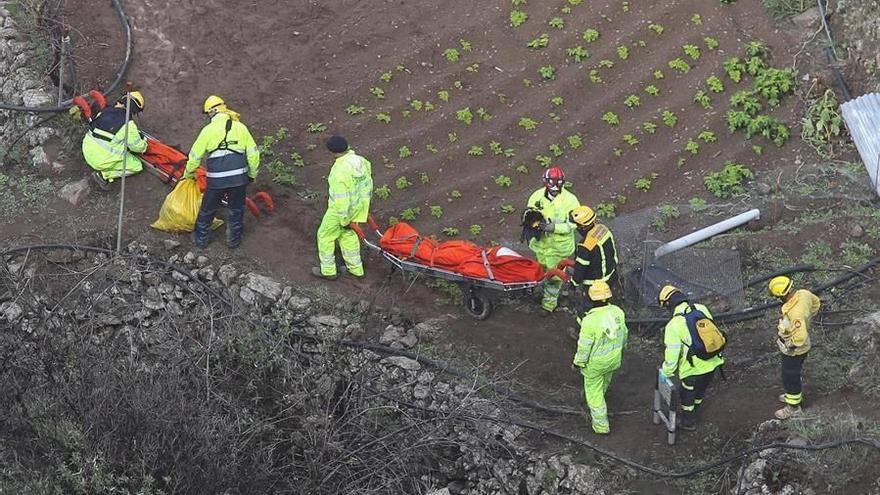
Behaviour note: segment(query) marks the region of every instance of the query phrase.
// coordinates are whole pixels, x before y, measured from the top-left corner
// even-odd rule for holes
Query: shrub
[[[708,175],[704,179],[704,184],[707,190],[715,196],[723,199],[745,193],[745,189],[742,183],[746,180],[754,177],[753,172],[745,166],[728,160],[725,162],[722,170]]]

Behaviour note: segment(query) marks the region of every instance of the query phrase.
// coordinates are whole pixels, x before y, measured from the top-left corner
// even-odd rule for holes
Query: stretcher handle
[[[370,228],[378,233],[379,231],[379,227],[377,223],[372,215],[368,215],[367,222],[367,223]]]
[[[574,261],[571,259],[567,258],[562,260],[557,264],[556,269],[565,271],[564,270],[567,268],[575,266],[574,265]]]
[[[349,228],[355,232],[360,240],[363,241],[367,240],[365,234],[359,224],[353,222],[349,224]]]
[[[557,277],[563,280],[563,282],[569,282],[570,276],[564,271],[557,268],[553,268],[546,271],[545,275],[542,277],[542,281],[546,281],[553,277]]]

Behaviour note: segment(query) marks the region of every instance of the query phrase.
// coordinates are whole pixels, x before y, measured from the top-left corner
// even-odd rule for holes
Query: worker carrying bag
[[[719,329],[712,319],[709,318],[692,304],[688,303],[690,311],[681,314],[685,319],[691,338],[692,345],[688,346],[687,360],[693,366],[693,356],[703,360],[707,360],[720,354],[725,347],[727,342],[727,337],[725,333]]]

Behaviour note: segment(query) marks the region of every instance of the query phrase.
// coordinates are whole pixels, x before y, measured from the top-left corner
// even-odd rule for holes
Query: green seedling
[[[618,57],[622,60],[627,60],[629,56],[629,51],[627,47],[622,45],[616,48],[616,50]]]
[[[430,112],[434,110],[435,108],[434,104],[432,102],[428,101],[426,101],[423,108],[425,112]]]
[[[424,107],[424,103],[420,100],[414,100],[410,101],[410,107],[415,111],[421,111]]]
[[[520,26],[525,23],[528,19],[528,14],[521,10],[512,10],[509,15],[509,20],[511,27],[515,28]]]
[[[553,161],[551,157],[544,155],[538,154],[540,155],[536,155],[535,160],[541,165],[546,168],[551,166],[552,162]]]
[[[638,179],[634,182],[634,186],[638,189],[645,192],[649,191],[651,188],[653,179],[649,177],[643,177]],[[655,175],[657,174],[652,174]]]
[[[576,45],[578,46],[567,48],[566,51],[566,55],[572,58],[579,63],[585,59],[589,58],[590,54],[588,50],[584,47],[580,45]]]
[[[622,10],[624,13],[628,13],[630,11],[630,7],[629,2],[625,1],[623,2],[622,3]]]
[[[691,18],[691,23],[694,25],[698,25],[696,26],[702,25],[702,19],[700,14],[694,14]]]
[[[708,209],[708,205],[705,199],[696,197],[689,199],[688,203],[693,212],[699,213]]]
[[[451,143],[453,143],[457,141],[458,139],[457,133],[455,132],[450,132],[446,135],[448,136],[448,141]]]
[[[449,91],[445,90],[441,90],[437,92],[437,95],[440,100],[444,102],[448,102],[450,97],[450,95]]]
[[[709,90],[716,93],[720,93],[724,91],[724,87],[723,83],[719,77],[713,75],[707,78],[706,82]]]
[[[425,172],[420,172],[419,175],[419,180],[421,184],[425,185],[430,183],[430,179],[429,175]]]
[[[426,151],[427,151],[433,154],[435,154],[439,152],[439,151],[433,144],[429,143],[425,145]]]
[[[374,189],[374,195],[383,200],[389,199],[391,191],[387,184],[382,186]]]
[[[401,110],[401,114],[404,118],[408,118],[411,116],[412,112],[409,110],[403,110],[402,112]]]
[[[678,121],[676,114],[668,110],[662,111],[661,117],[664,124],[671,128],[674,128]]]
[[[472,224],[474,225],[470,225],[469,229],[468,229],[471,234],[475,236],[481,235],[482,231],[482,226],[478,224]]]
[[[684,148],[684,150],[694,155],[698,154],[700,146],[699,143],[692,139],[689,139]]]
[[[441,206],[437,205],[433,205],[429,207],[431,216],[437,218],[441,218],[443,214],[443,210]]]
[[[664,31],[664,27],[661,25],[656,23],[652,23],[648,25],[648,28],[656,34],[661,36]]]
[[[551,144],[548,148],[551,153],[554,157],[559,157],[563,156],[564,152],[562,148],[557,144]]]
[[[511,214],[515,212],[516,208],[511,204],[503,204],[505,205],[501,205],[500,209],[503,214]]]
[[[554,122],[558,122],[561,121],[561,116],[554,112],[550,112],[548,115]]]
[[[503,154],[503,149],[500,142],[495,141],[491,141],[488,145],[490,150],[496,155],[500,155]]]
[[[379,79],[383,82],[385,83],[389,83],[392,79],[394,74],[390,71],[386,71],[381,74]]]
[[[388,219],[388,225],[391,226],[398,224],[400,221],[397,217],[393,216],[390,216]]]
[[[478,73],[479,71],[479,65],[478,63],[474,63],[468,66],[464,69],[468,72],[474,73]]]
[[[299,167],[304,167],[305,163],[303,158],[301,154],[295,151],[292,151],[289,157],[294,166]]]
[[[579,148],[583,146],[582,137],[578,134],[574,134],[576,135],[571,135],[567,137],[568,144],[570,149],[574,150]]]
[[[449,48],[443,51],[443,56],[449,61],[454,62],[459,60],[460,56],[459,51],[455,48]]]
[[[612,153],[613,155],[618,157],[622,156],[623,152],[624,151],[620,148],[615,147],[614,149],[613,147]]]
[[[463,83],[459,80],[457,80],[453,82],[453,87],[460,90],[463,89]]]
[[[613,68],[615,64],[614,63],[613,61],[606,59],[604,59],[599,61],[599,66],[603,68],[609,68],[607,69]]]
[[[613,112],[608,112],[604,113],[601,117],[603,121],[612,126],[616,126],[620,124],[619,117]]]
[[[558,29],[564,29],[565,25],[565,24],[564,20],[560,17],[553,17],[548,21],[548,25],[551,27]]]
[[[547,47],[549,43],[549,37],[546,33],[542,33],[539,37],[532,40],[527,43],[527,47],[534,50],[539,50]]]
[[[524,86],[527,88],[531,88],[533,86],[533,82],[531,79],[525,78],[522,81]]]
[[[370,89],[370,93],[377,99],[385,99],[385,92],[382,88],[378,87],[371,87]]]
[[[759,145],[753,145],[752,148],[753,153],[759,156],[763,154],[763,147]]]
[[[643,130],[648,134],[652,134],[656,133],[658,127],[656,123],[650,122],[644,122],[642,125]]]
[[[599,74],[597,69],[593,69],[589,70],[588,76],[591,82],[598,84],[603,83],[603,81],[600,75]]]
[[[751,57],[746,60],[744,64],[745,70],[749,75],[755,76],[759,74],[767,68],[766,62],[762,59],[758,57]]]
[[[542,79],[547,80],[551,80],[555,79],[556,69],[552,66],[541,66],[538,71]]]
[[[563,97],[557,96],[550,98],[551,105],[552,104],[556,106],[561,106],[565,103]]]
[[[462,197],[462,193],[459,190],[455,189],[450,192],[450,194],[451,198],[455,199],[459,199]]]
[[[723,67],[728,77],[736,83],[739,83],[742,79],[743,74],[746,68],[742,61],[736,57],[729,57],[723,63]]]
[[[392,121],[391,117],[389,114],[382,112],[376,114],[376,120],[383,123],[388,124]]]
[[[649,85],[645,87],[644,92],[652,96],[657,96],[659,93],[659,89],[654,85]]]
[[[677,161],[677,165],[680,169],[682,167],[686,164],[686,159],[682,157],[679,157]]]
[[[412,186],[412,184],[406,176],[401,176],[396,179],[395,184],[396,188],[400,190],[402,190],[406,189],[411,186]]]
[[[710,109],[712,105],[711,99],[706,92],[702,90],[698,90],[695,94],[693,101],[701,105],[705,109]]]
[[[605,218],[614,218],[616,215],[616,205],[613,203],[604,202],[598,204],[595,211],[597,216]]]
[[[484,148],[478,145],[474,145],[470,147],[468,151],[468,155],[473,156],[483,156],[484,154]]]
[[[780,103],[781,98],[794,90],[794,72],[790,69],[786,69],[768,68],[757,75],[754,82],[754,88],[755,92],[761,94],[767,99],[770,106],[776,106]]]
[[[573,6],[577,6],[581,4],[583,0],[567,0],[570,5]]]
[[[538,126],[538,122],[528,117],[521,117],[519,120],[518,125],[524,129],[528,131],[533,130]]]
[[[456,111],[456,119],[468,125],[472,123],[473,119],[473,115],[469,107],[466,107]]]
[[[755,93],[750,91],[742,90],[735,93],[730,100],[730,108],[741,110],[752,117],[756,116],[762,108],[761,104]]]
[[[446,236],[449,237],[455,237],[459,235],[460,233],[459,229],[452,227],[444,227],[441,232]]]
[[[754,178],[754,173],[744,165],[738,164],[729,160],[724,162],[724,166],[721,171],[710,174],[704,177],[704,185],[708,191],[718,198],[725,199],[735,195],[744,194],[745,190],[743,183],[746,179]]]
[[[624,101],[625,105],[630,108],[634,108],[640,106],[641,102],[640,98],[636,95],[628,95]]]
[[[633,147],[639,144],[639,142],[637,138],[636,138],[631,134],[625,134],[623,137],[624,142]]]
[[[622,194],[618,194],[617,196],[616,194],[615,201],[620,205],[625,205],[627,201],[627,197],[626,196]]]
[[[744,47],[745,51],[749,57],[756,57],[763,58],[767,56],[769,52],[765,44],[759,41],[749,41]]]
[[[582,34],[582,39],[589,43],[594,42],[598,40],[600,36],[600,34],[598,30],[591,28],[587,28],[589,29],[584,30]]]
[[[702,38],[706,46],[709,51],[713,51],[717,49],[720,45],[719,41],[715,38],[706,36],[708,37],[706,37]]]
[[[416,219],[421,213],[421,207],[412,207],[406,209],[400,213],[400,218],[404,220],[412,221]]]
[[[572,11],[570,7],[568,6],[564,6],[560,8],[560,12],[567,15],[567,14],[571,14]]]
[[[348,115],[352,115],[352,116],[361,114],[365,112],[365,107],[355,104],[351,104],[346,107],[345,111]]]
[[[661,80],[665,78],[664,73],[660,70],[654,70],[653,72],[653,76],[655,80]]]
[[[410,149],[406,146],[401,146],[399,149],[399,156],[401,159],[406,158],[412,156],[412,153]]]
[[[695,45],[691,44],[685,44],[682,48],[685,54],[695,61],[700,59],[701,53],[699,47]]]
[[[512,181],[509,176],[504,175],[500,175],[496,177],[495,176],[494,181],[498,186],[507,188],[511,187],[512,183]]]
[[[395,67],[395,71],[396,70],[399,72],[403,72],[407,71],[408,73],[408,70],[405,65],[401,64],[397,64]]]
[[[714,132],[708,130],[704,130],[699,134],[697,138],[705,143],[713,143],[717,141],[717,137]]]
[[[493,117],[491,114],[482,107],[481,107],[476,110],[477,116],[481,118],[480,119],[484,121],[488,121],[492,119]]]
[[[460,39],[459,42],[462,51],[467,52],[471,52],[472,50],[472,45],[469,41],[464,39]]]
[[[668,66],[672,69],[678,71],[682,73],[688,73],[691,68],[689,64],[679,57],[668,62]]]
[[[529,171],[528,167],[524,164],[519,164],[515,169],[515,171],[521,174],[527,174],[530,172]]]
[[[326,131],[327,130],[327,126],[325,124],[321,123],[308,123],[307,126],[307,131],[310,133],[321,133]]]

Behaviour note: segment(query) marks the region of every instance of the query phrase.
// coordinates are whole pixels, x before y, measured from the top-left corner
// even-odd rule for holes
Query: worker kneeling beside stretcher
[[[317,232],[317,247],[320,266],[312,268],[312,275],[331,281],[337,277],[337,269],[335,259],[335,249],[337,241],[349,275],[363,278],[364,272],[360,251],[360,241],[356,232],[350,227],[354,223],[361,223],[367,220],[373,188],[370,162],[350,149],[347,141],[342,136],[333,136],[326,142],[326,147],[333,155],[335,159],[328,176],[328,206]]]
[[[580,318],[580,330],[576,353],[573,360],[573,368],[579,370],[583,377],[586,401],[590,412],[593,430],[600,434],[606,434],[610,432],[605,394],[611,382],[614,373],[621,365],[623,349],[626,343],[628,332],[625,321],[625,315],[621,308],[609,302],[612,295],[610,287],[606,282],[600,280],[595,282],[588,288],[588,296],[592,302],[592,307]]]
[[[122,177],[124,168],[126,176],[137,174],[142,171],[142,165],[138,157],[132,154],[143,153],[147,147],[147,142],[141,135],[137,126],[131,118],[143,111],[145,102],[142,93],[135,91],[122,96],[113,107],[103,109],[89,124],[89,130],[84,136],[82,142],[82,151],[85,161],[94,170],[93,179],[100,190],[109,190],[109,184],[118,178]],[[128,99],[130,116],[126,130],[126,105]]]
[[[234,249],[240,245],[243,233],[243,216],[247,185],[257,177],[260,157],[257,146],[251,134],[245,125],[239,121],[239,114],[227,108],[224,100],[217,96],[211,95],[204,101],[203,112],[209,117],[209,122],[201,131],[191,148],[183,177],[192,178],[204,158],[206,165],[207,188],[203,197],[199,213],[193,233],[193,240],[197,247],[204,247],[208,244],[211,226],[217,211],[225,198],[228,211],[227,224],[227,246]]]

